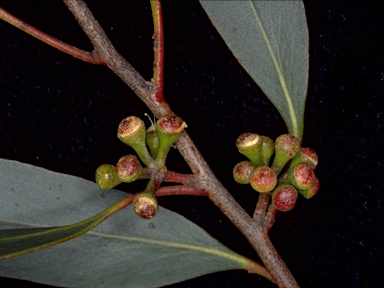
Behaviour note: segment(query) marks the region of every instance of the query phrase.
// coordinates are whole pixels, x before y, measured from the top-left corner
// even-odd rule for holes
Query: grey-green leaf
[[[0,261],[0,276],[24,279],[56,286],[69,287],[158,287],[214,272],[232,269],[245,269],[252,272],[268,274],[263,267],[252,261],[233,252],[215,240],[199,227],[177,214],[161,207],[157,216],[150,220],[143,220],[134,215],[133,210],[129,207],[112,216],[94,229],[84,235],[65,243],[25,255]],[[7,160],[0,160],[0,229],[26,228],[68,225],[90,217],[96,214],[127,196],[127,194],[116,190],[104,191],[91,182],[71,176],[56,173],[29,165]]]
[[[302,140],[304,108],[307,90],[309,62],[308,46],[309,40],[304,6],[302,1],[208,1],[200,0],[202,6],[232,52],[243,67],[264,92],[282,116],[288,128],[289,133]]]

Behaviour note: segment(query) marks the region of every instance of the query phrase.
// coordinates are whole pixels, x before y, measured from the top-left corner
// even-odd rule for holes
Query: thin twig
[[[156,93],[155,97],[158,102],[164,102],[164,38],[163,23],[161,5],[159,0],[150,0],[151,5],[152,13],[154,24],[154,32],[153,36],[154,44],[154,59],[153,66],[154,72],[153,76],[152,81],[155,85],[156,89]]]
[[[169,105],[164,101],[159,103],[156,98],[156,88],[153,83],[145,80],[116,50],[100,25],[84,2],[80,0],[63,0],[64,2],[75,17],[82,29],[86,34],[92,43],[96,51],[111,70],[123,80],[148,107],[158,119],[166,115],[172,114]]]
[[[275,217],[277,213],[278,210],[275,208],[274,204],[270,204],[270,206],[268,208],[268,212],[266,213],[264,226],[267,232],[268,233],[272,227],[275,221]]]
[[[167,182],[173,182],[183,184],[193,184],[195,181],[196,183],[196,178],[194,175],[190,174],[183,174],[171,171],[167,171],[166,177],[165,177],[164,181]]]
[[[207,197],[208,196],[208,192],[204,189],[196,189],[192,187],[188,187],[183,185],[179,185],[175,186],[167,186],[158,188],[156,192],[156,196],[162,196],[181,195],[188,195],[199,196],[203,196]]]
[[[256,206],[253,217],[258,224],[262,226],[264,223],[264,218],[266,214],[267,209],[269,204],[270,196],[271,198],[270,194],[266,193],[260,193]]]
[[[4,20],[10,24],[34,37],[51,46],[63,52],[83,61],[95,64],[105,65],[105,63],[98,57],[97,53],[92,53],[78,48],[61,41],[56,38],[51,36],[28,24],[9,13],[0,7],[0,19]]]

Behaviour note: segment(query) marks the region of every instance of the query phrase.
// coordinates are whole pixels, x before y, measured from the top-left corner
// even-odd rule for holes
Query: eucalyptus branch
[[[215,176],[188,135],[185,133],[177,142],[177,147],[184,158],[194,173],[199,179],[199,183],[197,187],[206,190],[212,202],[219,207],[222,211],[240,231],[247,239],[257,252],[278,285],[282,287],[298,287],[297,283],[281,258],[273,246],[268,237],[266,230],[259,226],[254,221],[234,199],[228,191],[223,186]],[[146,81],[115,49],[105,33],[84,2],[80,0],[63,0],[73,14],[93,44],[97,52],[111,70],[121,78],[145,103],[158,119],[165,115],[173,114],[169,106],[165,101],[159,102],[156,98],[156,87],[151,83]]]
[[[97,64],[105,64],[129,86],[154,114],[158,118],[168,115],[174,114],[162,96],[163,82],[163,40],[162,23],[160,2],[157,0],[151,3],[153,11],[155,32],[154,37],[155,62],[153,82],[145,80],[115,49],[105,33],[86,5],[82,0],[63,0],[78,22],[94,46],[94,52],[90,53],[64,43],[28,25],[0,9],[0,18],[6,21],[59,50],[72,55],[82,60]],[[185,131],[183,135],[175,144],[193,172],[193,178],[184,178],[183,182],[193,181],[193,187],[187,186],[181,186],[161,187],[156,190],[156,195],[184,194],[208,196],[215,205],[219,207],[222,211],[247,239],[257,252],[274,279],[275,283],[281,287],[298,287],[297,283],[268,238],[268,231],[272,225],[276,211],[272,209],[265,213],[269,199],[264,198],[258,202],[260,216],[257,221],[249,216],[217,179],[188,135]]]

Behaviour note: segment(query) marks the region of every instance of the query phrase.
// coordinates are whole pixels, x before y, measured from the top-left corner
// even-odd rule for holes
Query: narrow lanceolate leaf
[[[98,225],[110,216],[124,208],[128,205],[132,203],[133,197],[129,196],[94,216],[80,222],[60,227],[32,228],[6,229],[0,231],[0,260],[1,260],[44,249],[70,240],[84,234]]]
[[[179,215],[161,207],[156,217],[150,220],[141,220],[129,207],[120,211],[87,233],[70,241],[38,251],[0,261],[0,276],[22,279],[63,287],[159,287],[214,272],[232,269],[245,269],[250,272],[257,273],[269,278],[269,273],[260,265],[230,250],[211,237],[199,227]],[[89,227],[87,221],[96,223],[97,213],[111,214],[110,209],[119,209],[114,204],[124,199],[128,194],[116,190],[106,191],[100,189],[94,183],[75,177],[51,172],[44,169],[8,160],[0,160],[0,230],[0,237],[22,237],[32,232],[39,236],[55,232],[50,227],[62,227],[54,229],[77,229],[82,232]],[[12,249],[0,241],[0,250]],[[83,224],[87,227],[64,226],[73,223]],[[24,241],[21,245],[28,245],[28,241]],[[71,231],[73,236],[79,231]]]
[[[210,18],[213,24],[221,35],[228,46],[240,63],[279,111],[288,127],[289,133],[302,140],[304,108],[307,89],[309,63],[308,54],[308,32],[303,1],[206,1],[200,0],[201,4]]]

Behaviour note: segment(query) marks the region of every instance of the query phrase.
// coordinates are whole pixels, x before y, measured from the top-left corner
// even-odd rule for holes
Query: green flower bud
[[[97,169],[95,174],[96,182],[99,186],[101,188],[105,190],[109,190],[113,188],[122,182],[118,177],[117,175],[116,168],[112,165],[106,164],[100,165]]]
[[[159,145],[159,139],[156,131],[156,127],[153,125],[148,128],[146,132],[146,143],[152,157],[153,158],[155,159],[156,158]]]
[[[260,166],[256,168],[255,168],[251,174],[249,180],[251,185],[253,189],[261,193],[264,193],[272,191],[275,188],[277,181],[276,175],[272,169],[266,166]]]
[[[134,211],[140,218],[145,219],[150,219],[154,217],[157,213],[158,209],[158,204],[157,200],[154,196],[144,192],[136,197],[135,198],[133,202],[133,205]]]
[[[269,166],[269,163],[270,159],[274,152],[274,143],[272,139],[266,136],[261,136],[262,141],[261,154],[261,165],[265,166]]]
[[[298,192],[297,191],[293,186],[285,184],[281,185],[279,185],[272,193],[272,202],[277,210],[285,212],[290,210],[293,209],[296,204],[298,196]]]
[[[235,166],[233,170],[233,176],[235,181],[240,184],[249,184],[249,178],[251,174],[251,173],[255,168],[250,161],[242,161],[235,165]]]
[[[146,131],[144,122],[140,118],[133,116],[129,116],[121,121],[119,125],[118,130],[117,137],[123,142],[133,148],[139,157],[147,167],[154,167],[154,162],[152,158],[149,153],[145,143],[145,137]]]
[[[313,149],[309,148],[301,148],[300,150],[292,160],[290,164],[290,167],[292,167],[300,163],[304,163],[308,165],[313,169],[315,169],[318,163],[318,157],[316,153]]]
[[[142,173],[143,169],[141,165],[136,156],[132,155],[127,155],[120,158],[116,166],[117,175],[122,182],[130,183],[138,179]]]
[[[313,196],[317,194],[317,193],[320,188],[320,183],[317,177],[315,177],[314,184],[313,182],[312,186],[307,189],[298,189],[298,192],[304,197],[308,199],[313,197]]]
[[[238,137],[236,141],[236,145],[240,153],[246,156],[252,163],[255,167],[256,167],[260,166],[261,162],[260,155],[262,144],[262,139],[260,135],[253,133],[243,133]]]
[[[185,122],[179,117],[174,115],[165,116],[160,119],[156,122],[156,130],[159,140],[159,147],[157,152],[156,161],[160,166],[164,165],[167,155],[171,146],[180,138],[184,131],[187,126]]]
[[[293,136],[289,134],[283,134],[278,137],[275,141],[275,156],[274,160],[272,164],[272,168],[275,172],[277,176],[278,175],[284,167],[287,162],[295,156],[300,149],[300,142]]]

